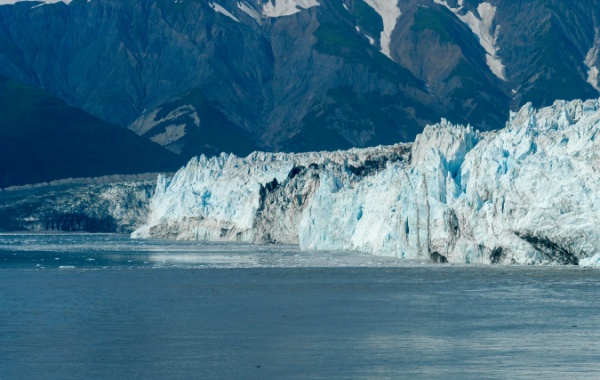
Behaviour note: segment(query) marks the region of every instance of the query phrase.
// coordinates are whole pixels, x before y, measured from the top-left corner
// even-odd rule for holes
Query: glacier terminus
[[[590,266],[600,265],[600,139],[600,100],[557,101],[551,106],[537,110],[530,103],[511,114],[505,128],[497,131],[481,133],[470,126],[455,125],[445,120],[427,127],[414,143],[342,151],[292,154],[255,152],[244,158],[226,154],[211,158],[203,156],[193,159],[171,178],[159,177],[146,224],[132,233],[132,238],[155,238],[297,244],[304,250],[348,250],[409,259],[429,259],[437,262],[493,264],[567,264]]]

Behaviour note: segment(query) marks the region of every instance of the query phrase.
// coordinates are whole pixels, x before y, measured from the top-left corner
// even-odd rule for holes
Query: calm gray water
[[[565,267],[496,267],[433,265],[348,253],[305,253],[291,247],[134,241],[115,235],[0,235],[0,379],[600,379],[600,271]]]

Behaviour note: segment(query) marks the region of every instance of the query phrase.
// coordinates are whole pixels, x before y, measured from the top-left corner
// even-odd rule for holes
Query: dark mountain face
[[[21,83],[46,90],[72,105],[109,122],[129,129],[185,158],[202,153],[213,154],[226,150],[242,155],[256,149],[297,151],[346,148],[412,140],[424,125],[445,117],[455,122],[469,123],[483,130],[502,127],[508,111],[530,101],[540,107],[559,99],[597,97],[600,60],[600,0],[557,1],[469,0],[353,0],[140,0],[75,0],[69,3],[46,4],[23,2],[0,7],[0,74]]]
[[[438,120],[445,112],[445,107],[427,92],[425,85],[407,70],[383,55],[365,37],[356,31],[353,19],[340,2],[324,3],[287,16],[252,18],[251,13],[264,14],[263,3],[244,3],[245,12],[233,1],[220,3],[224,12],[217,12],[207,1],[80,1],[32,8],[31,2],[0,8],[0,18],[6,26],[1,50],[26,53],[4,56],[0,63],[0,70],[16,80],[47,89],[74,105],[108,121],[126,126],[175,152],[184,154],[217,153],[223,150],[244,154],[257,148],[295,150],[343,148],[412,139],[424,124]]]
[[[170,152],[141,138],[130,131],[107,123],[76,108],[72,107],[41,90],[22,85],[0,77],[0,188],[9,186],[43,182],[61,178],[91,177],[112,174],[128,174],[174,170],[182,163],[180,159]]]

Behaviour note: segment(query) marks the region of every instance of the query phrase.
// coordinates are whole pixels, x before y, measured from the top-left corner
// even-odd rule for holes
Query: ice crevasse
[[[133,238],[161,238],[263,242],[298,244],[305,250],[352,250],[396,257],[460,263],[536,264],[541,263],[600,265],[600,100],[576,101],[557,101],[551,106],[537,110],[529,104],[510,116],[505,128],[498,131],[481,133],[468,126],[455,125],[445,120],[425,128],[414,143],[343,151],[294,154],[256,152],[244,158],[225,154],[211,158],[201,157],[193,159],[172,178],[159,177],[147,224],[133,233]]]

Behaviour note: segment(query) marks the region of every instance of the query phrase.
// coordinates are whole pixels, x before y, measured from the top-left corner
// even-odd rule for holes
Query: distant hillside
[[[0,77],[0,188],[9,186],[40,182],[63,178],[98,176],[110,174],[123,174],[149,172],[175,169],[180,163],[177,157],[165,149],[142,138],[130,131],[103,121],[67,104],[46,92],[16,83]]]

